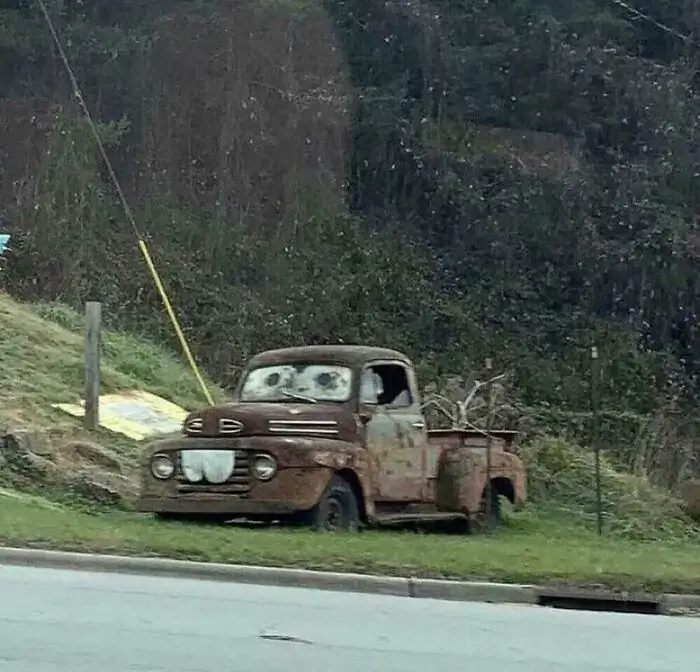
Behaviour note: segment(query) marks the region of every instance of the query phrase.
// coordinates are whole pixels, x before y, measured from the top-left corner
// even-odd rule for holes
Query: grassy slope
[[[52,403],[77,402],[82,396],[84,386],[82,316],[61,305],[43,305],[31,306],[17,303],[0,293],[0,422],[6,426],[28,426],[50,429],[54,436],[70,438],[87,438],[78,421],[50,407]],[[103,336],[102,391],[108,393],[133,388],[143,389],[165,397],[186,408],[193,409],[204,404],[203,395],[191,373],[172,355],[153,345],[134,336],[106,331]],[[138,453],[138,444],[107,431],[100,431],[97,436],[89,438],[117,451],[128,460]],[[216,398],[222,398],[223,392],[212,385],[210,389]]]
[[[451,577],[473,576],[514,581],[559,581],[604,584],[616,587],[700,591],[700,541],[635,542],[619,538],[597,539],[583,513],[529,511],[512,517],[506,529],[494,536],[469,538],[435,534],[372,532],[353,536],[316,534],[300,531],[275,531],[206,527],[159,523],[144,517],[121,512],[88,512],[0,489],[0,541],[7,544],[164,556],[221,561]],[[55,435],[84,436],[78,421],[50,409],[50,402],[78,400],[82,387],[80,316],[60,306],[24,306],[0,295],[0,353],[2,360],[0,395],[0,420],[9,425],[27,424],[51,430]],[[106,391],[137,387],[160,394],[191,409],[201,404],[202,397],[192,376],[169,354],[133,336],[106,333],[105,337],[103,382]],[[96,439],[129,460],[138,454],[138,445],[101,431]]]

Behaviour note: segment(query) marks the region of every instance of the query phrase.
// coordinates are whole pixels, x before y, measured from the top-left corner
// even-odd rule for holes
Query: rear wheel
[[[360,515],[358,501],[350,484],[340,476],[334,475],[319,501],[308,513],[305,517],[305,522],[317,531],[346,531],[353,532],[358,530],[360,525]]]

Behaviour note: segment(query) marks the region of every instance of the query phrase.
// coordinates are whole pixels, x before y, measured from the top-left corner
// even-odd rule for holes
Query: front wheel
[[[317,504],[305,516],[307,524],[317,531],[343,531],[354,532],[358,530],[360,525],[360,514],[358,502],[351,485],[342,476],[334,475]]]

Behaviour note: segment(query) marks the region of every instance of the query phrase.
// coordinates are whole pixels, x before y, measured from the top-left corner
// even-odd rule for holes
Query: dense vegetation
[[[694,2],[590,0],[376,1],[265,0],[223,1],[49,0],[48,4],[125,190],[199,356],[212,376],[225,385],[253,349],[314,341],[375,342],[405,349],[419,361],[424,379],[480,371],[486,355],[513,374],[515,393],[503,413],[530,427],[587,434],[589,347],[597,342],[603,359],[605,435],[616,460],[673,485],[694,466],[700,343],[697,326],[700,241],[696,211],[700,170],[700,95],[696,89],[700,16]],[[175,343],[172,333],[35,1],[15,0],[0,8],[0,219],[15,241],[3,275],[8,290],[19,297],[80,304],[91,295],[104,300],[112,324]]]

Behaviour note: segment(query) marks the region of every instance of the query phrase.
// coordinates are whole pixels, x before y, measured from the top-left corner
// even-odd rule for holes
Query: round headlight
[[[264,481],[272,479],[275,475],[277,471],[277,465],[275,459],[268,455],[257,455],[253,462],[252,469],[253,473],[257,479]]]
[[[174,462],[168,455],[162,454],[156,454],[151,461],[151,471],[154,477],[163,480],[170,478],[174,474],[175,468]]]

